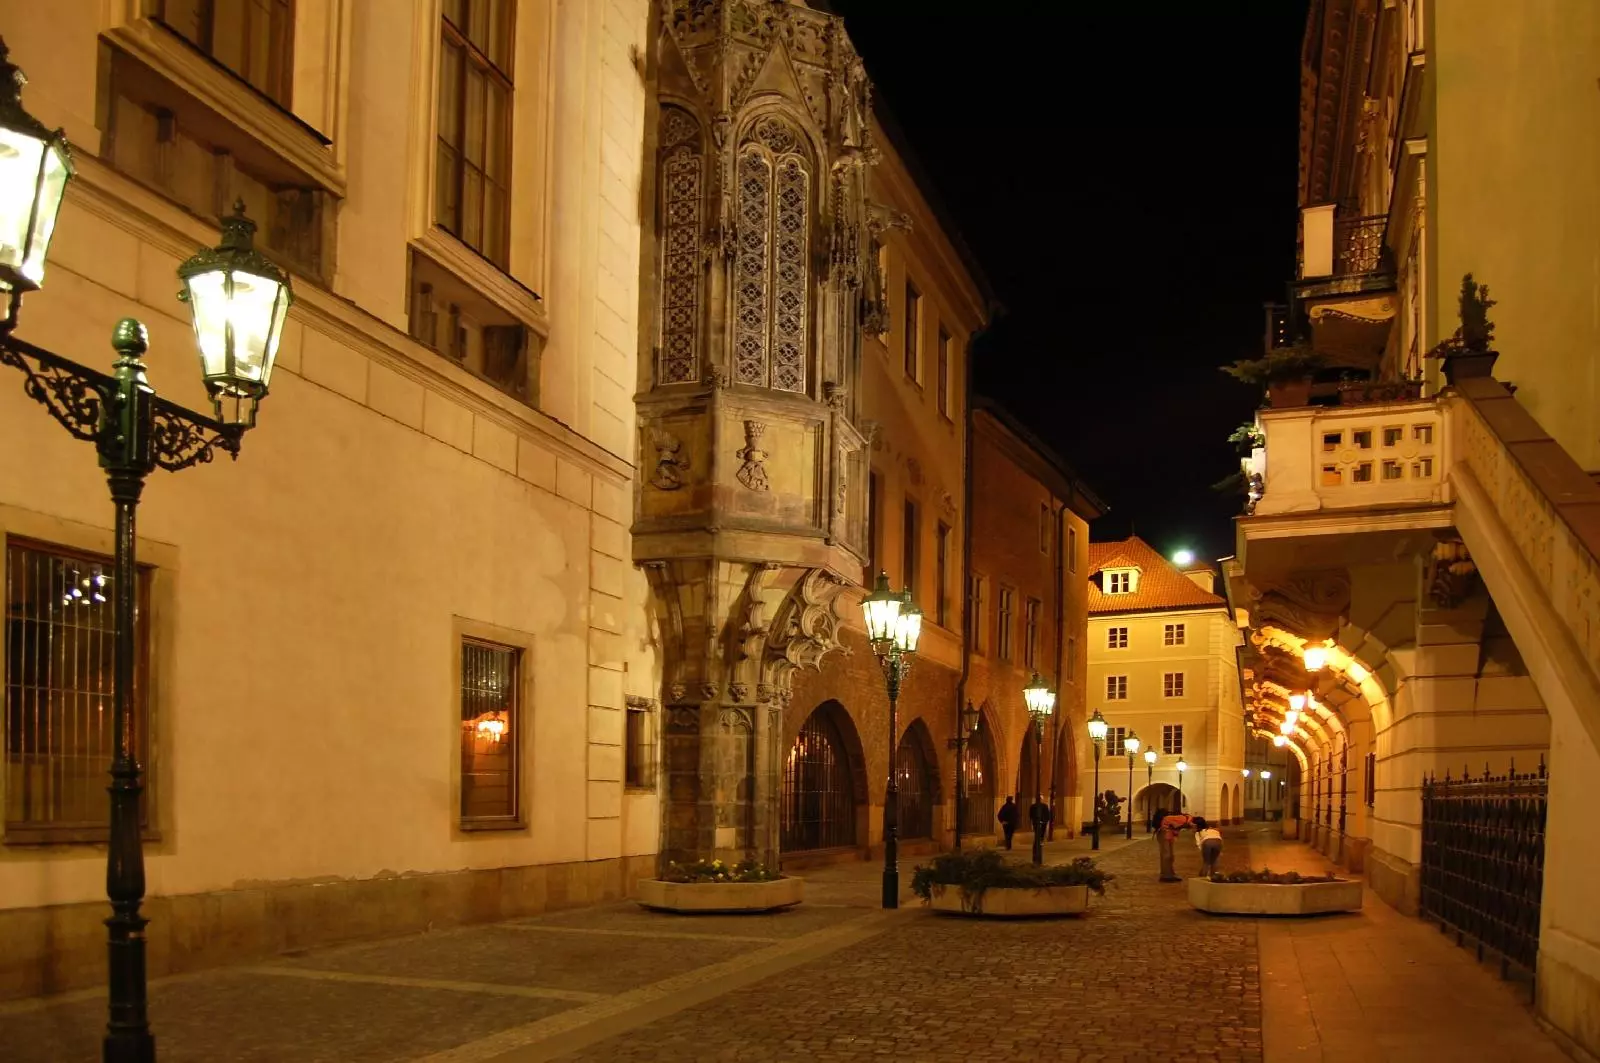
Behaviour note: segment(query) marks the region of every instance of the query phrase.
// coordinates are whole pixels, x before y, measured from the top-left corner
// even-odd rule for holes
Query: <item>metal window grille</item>
[[[479,826],[514,825],[518,816],[518,751],[521,725],[518,692],[521,650],[515,648],[473,639],[463,639],[461,665],[460,811],[462,824]]]
[[[114,753],[113,717],[115,619],[113,559],[14,538],[7,543],[6,588],[5,832],[9,841],[97,841],[108,837],[107,773]],[[148,770],[151,750],[147,689],[149,568],[140,568],[135,627],[136,660],[129,729],[134,754]],[[148,826],[149,788],[142,797],[141,822]]]
[[[898,776],[898,828],[900,838],[917,839],[931,838],[933,834],[933,816],[932,771],[923,748],[908,732],[901,740],[896,759],[896,769]]]
[[[1503,977],[1516,976],[1532,980],[1537,970],[1548,788],[1546,769],[1542,759],[1536,772],[1516,773],[1514,765],[1502,776],[1486,771],[1478,778],[1424,777],[1422,792],[1422,858],[1420,904],[1423,917],[1438,923],[1442,932],[1454,933],[1458,944],[1475,947],[1479,959],[1494,958]]]
[[[980,729],[972,735],[965,749],[965,762],[963,766],[963,780],[964,800],[962,822],[965,831],[970,834],[990,834],[995,833],[997,809],[994,790],[994,753],[987,729]]]
[[[780,820],[780,847],[786,852],[846,847],[856,843],[856,814],[853,772],[842,736],[829,713],[820,709],[806,719],[785,762],[783,786],[783,802]]]

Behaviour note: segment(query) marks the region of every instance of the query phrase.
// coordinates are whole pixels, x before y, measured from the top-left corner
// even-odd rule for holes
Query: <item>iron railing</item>
[[[1388,271],[1383,237],[1387,223],[1387,215],[1336,217],[1334,222],[1335,276],[1357,276]]]
[[[838,727],[828,713],[819,708],[805,721],[785,763],[780,821],[780,849],[785,853],[854,846],[856,839],[855,783],[850,759]]]
[[[1420,906],[1423,917],[1438,923],[1442,932],[1455,934],[1458,944],[1475,946],[1479,959],[1497,959],[1502,977],[1520,976],[1532,981],[1537,971],[1548,780],[1542,758],[1537,772],[1517,773],[1513,764],[1505,775],[1484,774],[1478,778],[1425,777],[1422,800],[1422,861]]]

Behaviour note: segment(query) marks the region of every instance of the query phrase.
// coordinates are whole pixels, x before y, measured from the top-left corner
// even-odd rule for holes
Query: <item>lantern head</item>
[[[67,183],[75,172],[64,130],[51,131],[23,108],[20,95],[27,78],[9,59],[8,49],[0,38],[0,292],[18,294],[39,288],[42,284],[47,253]]]

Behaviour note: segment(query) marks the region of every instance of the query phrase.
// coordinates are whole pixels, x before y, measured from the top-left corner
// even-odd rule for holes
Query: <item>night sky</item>
[[[1004,403],[1062,453],[1112,509],[1091,528],[1095,541],[1136,533],[1167,554],[1183,546],[1211,559],[1234,553],[1232,523],[1243,499],[1210,489],[1238,467],[1226,437],[1253,410],[1261,395],[1217,371],[1220,364],[1261,353],[1262,303],[1281,300],[1294,263],[1299,65],[1306,0],[1152,0],[1106,4],[997,0],[982,4],[900,0],[834,0],[826,6],[842,16],[878,90],[1008,313],[977,350],[977,388]]]

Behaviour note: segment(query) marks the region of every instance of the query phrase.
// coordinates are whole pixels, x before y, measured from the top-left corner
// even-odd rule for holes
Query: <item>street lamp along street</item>
[[[1099,779],[1099,764],[1103,750],[1103,746],[1108,730],[1108,725],[1097,707],[1087,723],[1087,727],[1093,747],[1094,759],[1094,794],[1091,804],[1092,828],[1092,850],[1100,849],[1100,818],[1098,812],[1098,803],[1100,798]]]
[[[1133,792],[1133,771],[1136,756],[1142,744],[1136,733],[1130,731],[1124,740],[1124,747],[1128,763],[1128,771],[1129,775],[1128,786],[1127,806],[1128,806],[1125,837],[1130,841],[1132,837]]]
[[[1147,768],[1147,795],[1151,794],[1150,790],[1153,785],[1153,773],[1154,767],[1160,756],[1154,748],[1147,748],[1143,755]],[[1153,816],[1147,814],[1147,834],[1151,833]],[[1151,797],[1147,796],[1147,805],[1151,802]]]
[[[1040,817],[1032,814],[1033,808],[1042,803],[1042,735],[1044,723],[1053,713],[1056,702],[1056,694],[1035,671],[1023,692],[1026,706],[1031,718],[1035,741],[1035,769],[1036,799],[1029,811],[1034,826],[1032,857],[1034,865],[1043,865],[1042,846],[1045,826]]]
[[[146,888],[140,817],[143,772],[135,754],[131,715],[136,663],[135,628],[137,591],[136,512],[147,476],[156,468],[175,471],[212,461],[219,451],[237,459],[244,432],[254,425],[257,405],[264,398],[292,293],[288,277],[251,247],[255,227],[239,208],[223,222],[221,246],[197,254],[178,269],[192,313],[205,383],[213,401],[216,418],[191,411],[157,395],[146,376],[147,329],[133,317],[119,320],[113,334],[113,374],[96,370],[15,337],[23,294],[42,287],[48,250],[73,166],[64,132],[50,132],[23,108],[20,95],[26,80],[0,38],[0,293],[9,293],[0,333],[0,362],[25,374],[25,391],[75,437],[94,443],[116,509],[112,590],[114,625],[111,783],[107,849],[108,1012],[103,1058],[114,1063],[154,1063],[155,1049],[147,1014],[146,919],[141,913]]]
[[[889,705],[888,722],[888,778],[884,807],[884,867],[882,883],[882,908],[898,909],[899,881],[897,862],[898,788],[895,753],[897,749],[897,702],[901,685],[909,671],[920,637],[922,613],[914,604],[909,587],[897,595],[891,590],[886,572],[880,572],[872,593],[863,599],[862,605],[869,641],[885,675]]]

